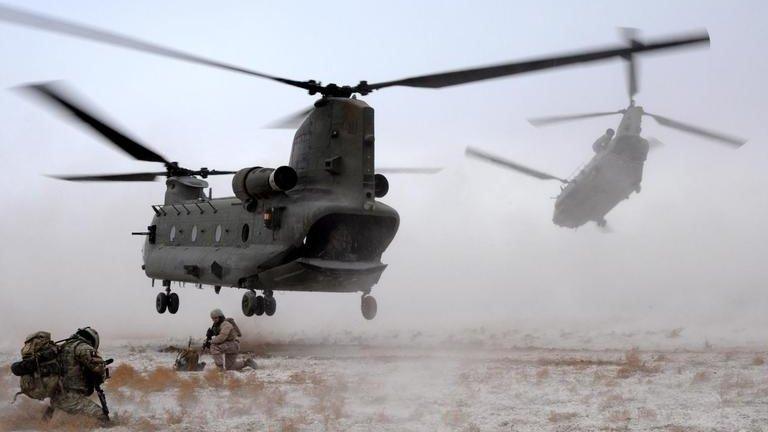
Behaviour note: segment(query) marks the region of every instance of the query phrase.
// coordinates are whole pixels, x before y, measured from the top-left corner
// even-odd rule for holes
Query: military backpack
[[[237,336],[238,337],[242,337],[242,333],[239,328],[234,319],[232,318],[226,318],[225,320],[229,322],[233,327]]]
[[[61,372],[58,360],[59,346],[52,340],[50,332],[41,331],[28,335],[21,350],[22,360],[12,364],[11,369],[13,374],[20,377],[20,383],[21,391],[17,394],[24,394],[31,398],[41,400],[50,397],[59,389]]]

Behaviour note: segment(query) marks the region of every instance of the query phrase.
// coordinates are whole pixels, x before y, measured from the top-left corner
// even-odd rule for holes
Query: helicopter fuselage
[[[145,273],[148,277],[161,280],[243,288],[268,292],[279,291],[369,292],[387,266],[381,262],[381,256],[397,232],[400,218],[394,209],[375,199],[373,109],[359,99],[325,98],[317,102],[314,109],[296,133],[289,166],[298,174],[297,186],[288,191],[246,200],[235,197],[209,199],[204,193],[205,181],[192,177],[168,178],[165,204],[152,207],[155,213],[143,253]]]
[[[618,203],[627,198],[634,192],[640,192],[644,165],[649,148],[648,142],[640,136],[640,120],[643,108],[631,106],[624,114],[616,135],[603,149],[598,151],[580,172],[564,186],[556,200],[553,221],[557,225],[570,228],[576,228],[592,220],[600,225],[605,225],[605,215],[613,209]]]

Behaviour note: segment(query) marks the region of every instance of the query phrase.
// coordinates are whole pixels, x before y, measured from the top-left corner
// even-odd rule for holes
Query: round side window
[[[222,229],[221,225],[218,225],[216,228],[214,238],[215,242],[219,242],[221,239],[222,233]]]
[[[243,242],[247,242],[249,237],[249,226],[248,224],[244,224],[242,228],[241,237],[241,238]]]
[[[176,235],[176,227],[172,225],[170,233],[169,238],[171,242],[175,241]]]
[[[192,227],[191,234],[191,241],[194,242],[196,241],[198,230],[197,226],[196,225]]]

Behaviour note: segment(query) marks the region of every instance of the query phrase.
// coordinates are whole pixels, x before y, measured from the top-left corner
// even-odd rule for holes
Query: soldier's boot
[[[249,358],[245,360],[245,366],[249,367],[255,370],[257,369],[257,364],[255,360],[251,357],[249,357]]]

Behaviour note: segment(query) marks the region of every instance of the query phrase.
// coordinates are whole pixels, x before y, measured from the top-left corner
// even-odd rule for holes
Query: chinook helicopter
[[[234,171],[186,168],[169,160],[100,119],[57,84],[34,84],[24,89],[64,111],[137,160],[163,164],[163,170],[122,174],[57,176],[69,181],[151,181],[165,177],[166,190],[163,204],[152,205],[153,218],[146,231],[133,234],[145,235],[142,269],[149,278],[162,281],[164,290],[157,295],[155,305],[158,313],[177,313],[180,303],[178,293],[170,291],[172,281],[213,286],[217,294],[223,286],[247,290],[242,298],[242,312],[247,316],[276,313],[275,291],[361,292],[361,311],[365,319],[373,319],[377,312],[377,301],[369,294],[386,267],[380,259],[398,230],[400,216],[394,209],[378,200],[388,194],[388,181],[375,164],[374,109],[357,97],[388,87],[440,88],[495,78],[693,44],[708,44],[708,34],[698,34],[635,46],[624,46],[375,83],[361,81],[355,85],[323,84],[317,81],[295,81],[216,61],[87,26],[0,5],[0,20],[8,22],[245,74],[300,88],[319,97],[312,107],[282,120],[276,126],[289,127],[301,122],[294,136],[289,164],[277,168],[249,167]],[[208,175],[232,175],[232,197],[213,198],[204,194]],[[393,172],[414,172],[414,169],[397,169]]]
[[[613,208],[632,194],[640,192],[644,166],[650,146],[660,144],[659,140],[643,138],[640,134],[642,116],[648,116],[655,120],[658,124],[690,133],[737,148],[744,144],[745,140],[711,131],[645,111],[642,107],[635,104],[634,97],[638,90],[636,66],[633,53],[625,57],[627,64],[627,89],[630,103],[626,108],[616,111],[536,118],[528,121],[535,126],[543,126],[569,121],[620,114],[622,118],[616,131],[609,129],[593,143],[594,157],[571,179],[561,178],[470,147],[466,148],[466,155],[508,168],[541,180],[555,180],[564,184],[555,201],[553,223],[562,227],[577,228],[591,221],[604,229],[607,224],[605,217]],[[629,46],[642,46],[632,28],[623,30]]]

